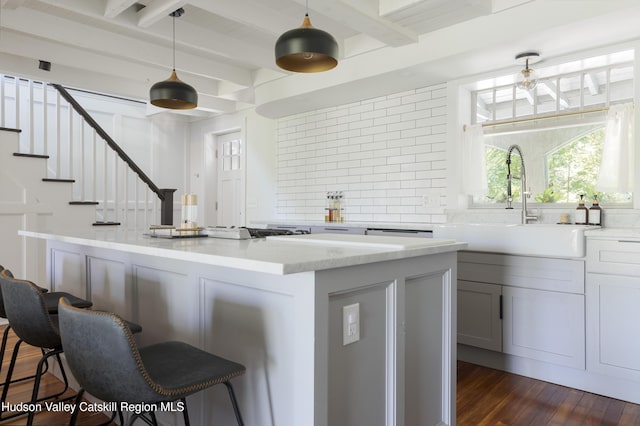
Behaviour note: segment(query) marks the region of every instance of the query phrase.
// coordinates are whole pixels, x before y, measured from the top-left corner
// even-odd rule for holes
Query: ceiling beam
[[[231,64],[238,62],[238,51],[251,60],[247,61],[255,66],[277,70],[272,52],[266,50],[261,46],[255,45],[201,26],[182,25],[176,22],[176,37],[177,51],[181,50],[180,46],[190,47],[192,51],[197,51],[197,57],[201,60],[209,61],[210,65],[205,69],[195,71],[221,80],[228,79],[234,83],[246,86],[250,71]],[[137,14],[132,11],[128,11],[113,19],[104,17],[102,7],[97,8],[93,7],[96,3],[83,0],[39,0],[39,2],[60,10],[60,16],[64,19],[65,13],[79,14],[86,17],[89,24],[93,18],[113,28],[114,32],[123,36],[141,32],[143,36],[164,39],[167,46],[171,46],[171,21],[166,13],[166,21],[161,21],[149,28],[139,27]],[[224,69],[232,69],[235,76],[217,73],[220,67]],[[138,60],[138,56],[148,54],[143,49],[132,54],[132,60]],[[100,42],[113,45],[111,41],[114,37],[108,36]],[[137,44],[143,37],[128,38],[132,43]],[[212,55],[227,59],[226,61],[216,61],[215,58],[209,59]],[[193,18],[187,14],[181,19],[189,22]],[[129,52],[128,44],[117,43]],[[59,26],[49,32],[57,34]],[[25,28],[26,33],[31,29]],[[76,34],[85,34],[81,32]]]
[[[176,10],[187,4],[187,0],[154,0],[152,3],[138,11],[138,27],[147,28],[162,19],[166,17]]]
[[[98,53],[89,53],[70,46],[60,47],[49,41],[44,41],[11,31],[3,31],[3,38],[7,44],[6,55],[12,55],[23,64],[31,62],[32,77],[50,82],[56,82],[72,87],[86,88],[132,99],[147,101],[149,94],[149,89],[154,82],[163,80],[169,77],[169,71],[105,57]],[[180,77],[194,87],[199,95],[199,108],[209,111],[222,112],[234,112],[238,103],[233,99],[219,97],[217,83],[211,80],[192,75],[186,76],[179,74]],[[57,51],[57,59],[52,62],[51,72],[38,71],[37,61],[31,58],[49,59],[48,53],[54,49]],[[12,73],[17,71],[3,67],[2,71]],[[122,69],[127,69],[127,73],[122,73]],[[20,72],[26,76],[30,73]]]
[[[562,93],[560,91],[557,84],[551,81],[542,81],[538,83],[541,88],[546,91],[548,95],[552,97],[561,107],[565,108],[569,108],[569,102],[566,96]]]
[[[142,64],[154,66],[164,69],[171,69],[172,50],[169,31],[163,38],[167,39],[167,46],[163,47],[149,42],[141,37],[131,37],[125,32],[118,34],[90,24],[83,24],[37,11],[21,8],[14,11],[8,11],[3,27],[69,46],[73,46],[113,58],[119,58],[132,64]],[[176,59],[178,71],[183,73],[183,77],[187,80],[186,72],[216,80],[227,80],[239,85],[247,87],[252,85],[253,81],[250,71],[230,64],[210,59],[205,55],[181,51],[177,51]],[[52,56],[56,51],[55,47],[48,56]],[[77,37],[80,33],[84,37]]]
[[[351,27],[357,31],[368,35],[373,38],[378,40],[389,46],[396,47],[419,42],[419,35],[410,30],[379,16],[377,12],[366,8],[362,5],[358,5],[340,0],[324,0],[322,1],[317,1],[310,5],[310,8],[317,12],[334,21],[338,22],[347,27]],[[294,0],[301,4],[305,4],[305,0]]]
[[[104,16],[108,18],[113,18],[119,15],[127,9],[136,3],[136,0],[105,0]]]
[[[589,93],[593,96],[598,95],[600,92],[599,85],[600,87],[599,82],[597,75],[593,72],[588,72],[590,73],[585,73],[584,78],[585,85],[586,85],[589,91]]]
[[[265,6],[264,2],[260,2],[249,0],[245,0],[241,2],[236,0],[190,0],[189,4],[219,16],[223,16],[227,19],[257,28],[266,33],[278,37],[282,32],[299,26],[302,21],[302,15],[299,19],[295,20],[281,13],[276,12],[272,7]]]

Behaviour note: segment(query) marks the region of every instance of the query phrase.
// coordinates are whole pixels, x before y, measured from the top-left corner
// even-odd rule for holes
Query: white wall
[[[274,217],[275,213],[275,145],[276,121],[257,115],[253,109],[192,123],[190,140],[191,166],[188,177],[189,181],[188,191],[198,195],[198,216],[200,225],[216,225],[215,203],[217,194],[216,167],[214,155],[215,149],[213,145],[216,135],[240,130],[246,152],[245,170],[246,174],[245,211],[245,225],[250,225],[254,221]]]
[[[442,84],[282,118],[278,122],[277,145],[277,218],[281,220],[298,220],[323,221],[327,191],[345,191],[347,221],[386,222],[443,222],[445,217],[447,178],[447,92],[446,85]]]

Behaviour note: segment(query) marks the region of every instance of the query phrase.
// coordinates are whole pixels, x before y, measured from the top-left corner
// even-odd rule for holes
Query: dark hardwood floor
[[[529,425],[533,426],[544,425],[570,426],[603,425],[640,425],[640,405],[630,403],[516,375],[463,362],[458,362],[457,371],[457,425]]]
[[[40,349],[22,343],[13,376],[15,378],[25,377],[34,373],[41,354]],[[7,403],[16,404],[30,400],[33,386],[33,380],[10,384]],[[62,412],[53,412],[44,410],[35,415],[34,425],[41,426],[47,426],[68,425],[71,414]],[[63,383],[51,374],[47,373],[41,383],[39,396],[44,396],[57,393],[63,390]],[[80,414],[78,421],[78,426],[89,426],[98,425],[107,421],[108,417],[100,413],[94,413],[87,411]],[[11,353],[17,339],[11,331],[5,356],[2,362],[2,369],[0,375],[0,383],[4,383],[6,373],[8,369]],[[26,425],[27,415],[0,421],[0,425]],[[69,390],[59,398],[63,399],[75,395],[75,391]],[[8,414],[3,409],[2,418]],[[0,329],[0,335],[4,330],[4,325]],[[73,403],[73,399],[68,402]],[[58,399],[53,402],[61,401]]]
[[[549,425],[566,426],[607,425],[640,426],[640,405],[633,404],[564,387],[463,362],[458,362],[457,371],[457,425],[497,425],[532,426]],[[33,372],[40,356],[39,349],[23,344],[21,348],[14,377],[22,377]],[[44,426],[67,425],[70,417],[69,413],[60,413],[43,411],[36,415],[34,424]],[[29,401],[33,381],[28,381],[10,385],[8,401],[14,403]],[[107,417],[98,413],[83,412],[79,417],[78,426],[89,426],[98,425],[107,421]],[[41,395],[50,394],[63,388],[62,383],[51,374],[46,374],[41,387]],[[0,379],[3,384],[11,352],[16,340],[15,336],[12,332],[3,364]],[[0,421],[0,425],[26,425],[26,416]],[[74,391],[68,391],[64,396],[72,396]],[[0,333],[5,329],[1,326]]]

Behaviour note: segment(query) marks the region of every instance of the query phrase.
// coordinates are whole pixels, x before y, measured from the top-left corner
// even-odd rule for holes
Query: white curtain
[[[461,159],[462,189],[462,194],[473,195],[486,195],[487,191],[487,177],[485,161],[485,147],[483,129],[481,124],[474,124],[476,125],[466,126],[463,136]]]
[[[596,186],[597,191],[610,192],[631,192],[633,177],[633,124],[634,120],[633,113],[633,104],[610,106],[607,117],[600,170]]]

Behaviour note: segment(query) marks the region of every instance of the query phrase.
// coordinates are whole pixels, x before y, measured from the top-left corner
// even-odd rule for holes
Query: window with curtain
[[[508,147],[516,143],[522,149],[526,168],[528,186],[532,195],[529,201],[549,205],[575,205],[582,194],[589,201],[596,195],[605,205],[632,206],[631,179],[633,171],[631,149],[633,126],[633,51],[624,51],[545,68],[536,68],[540,76],[537,87],[532,91],[518,90],[508,77],[496,78],[477,83],[478,90],[472,92],[472,114],[471,127],[482,127],[481,134],[484,150],[486,186],[482,194],[463,189],[472,199],[472,205],[479,206],[503,205],[506,201],[506,156]],[[520,158],[512,155],[512,172],[519,176]],[[515,202],[520,202],[520,185],[518,181],[513,185]]]

